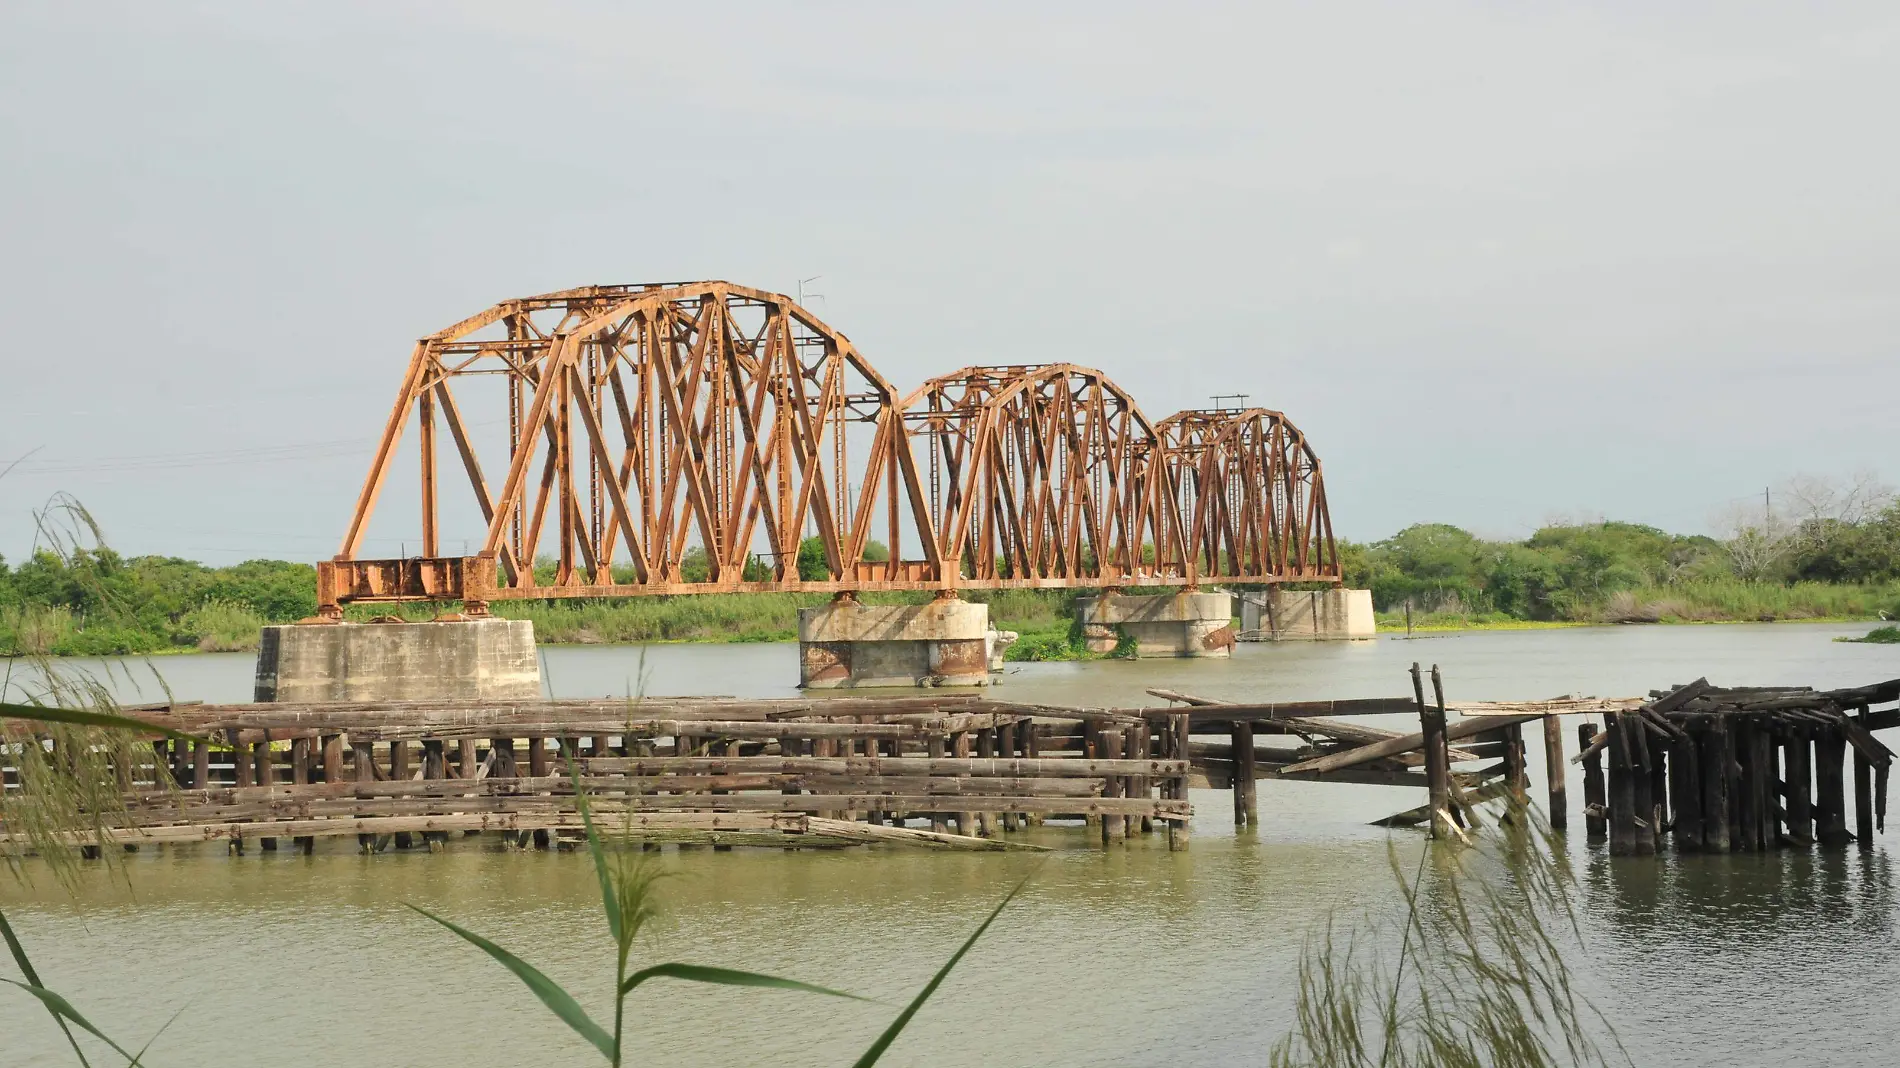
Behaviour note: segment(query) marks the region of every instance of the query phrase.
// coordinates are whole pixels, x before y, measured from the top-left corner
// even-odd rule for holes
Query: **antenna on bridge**
[[[1244,404],[1238,403],[1230,405],[1223,402],[1229,401],[1244,402],[1251,395],[1245,394],[1218,394],[1211,397],[1216,409],[1225,410],[1232,408],[1245,408]]]
[[[824,276],[818,275],[807,278],[799,279],[796,284],[797,295],[796,302],[803,307],[808,299],[825,299],[825,295],[821,293],[806,294],[804,287],[808,283],[816,281]]]

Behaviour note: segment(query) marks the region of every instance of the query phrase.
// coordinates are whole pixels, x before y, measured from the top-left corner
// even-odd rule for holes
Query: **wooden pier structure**
[[[1900,680],[1852,689],[1718,688],[1703,680],[1638,697],[1447,703],[1441,673],[1414,668],[1409,697],[1241,704],[1152,689],[1169,707],[1077,708],[950,695],[752,700],[697,698],[140,706],[125,712],[195,740],[156,739],[128,766],[115,768],[126,810],[109,821],[108,838],[126,844],[204,841],[310,850],[318,837],[355,835],[363,851],[444,847],[460,834],[499,833],[510,845],[545,847],[581,836],[577,783],[604,828],[652,844],[807,847],[887,843],[946,849],[1042,848],[1016,833],[1037,826],[1071,824],[1105,843],[1162,833],[1173,850],[1189,844],[1190,788],[1230,790],[1236,826],[1258,824],[1260,779],[1412,787],[1426,801],[1376,821],[1387,826],[1428,825],[1431,835],[1464,837],[1483,802],[1504,797],[1529,804],[1531,745],[1541,739],[1548,822],[1560,831],[1569,825],[1566,765],[1583,764],[1585,834],[1617,855],[1654,854],[1672,842],[1679,851],[1723,852],[1870,842],[1883,825],[1893,752],[1872,733],[1900,726]],[[1418,730],[1370,724],[1366,717],[1415,717]],[[1575,717],[1576,755],[1565,757],[1566,717]],[[18,777],[0,750],[6,790],[18,790]],[[1847,762],[1851,756],[1853,826],[1848,825]]]

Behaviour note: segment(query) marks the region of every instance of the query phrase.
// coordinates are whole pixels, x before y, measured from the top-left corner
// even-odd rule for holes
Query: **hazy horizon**
[[[1891,456],[1900,334],[1900,152],[1879,134],[1900,91],[1900,13],[1881,5],[1610,5],[1594,11],[1490,4],[1185,7],[782,5],[636,9],[612,5],[27,5],[0,10],[1,306],[11,334],[0,467],[28,458],[0,481],[0,555],[18,561],[33,540],[31,511],[60,491],[84,501],[118,550],[228,562],[261,556],[313,561],[334,553],[415,339],[506,297],[587,284],[716,277],[789,294],[814,275],[809,304],[901,389],[966,363],[1071,361],[1103,369],[1155,418],[1235,391],[1290,415],[1324,460],[1336,532],[1363,542],[1427,520],[1518,538],[1553,517],[1618,518],[1691,534],[1795,475],[1900,474]],[[388,556],[419,541],[412,496],[392,484],[365,553]]]

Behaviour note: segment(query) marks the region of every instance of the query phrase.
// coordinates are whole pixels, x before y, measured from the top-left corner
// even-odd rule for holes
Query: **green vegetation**
[[[1619,522],[1553,524],[1520,541],[1492,541],[1446,524],[1418,524],[1377,542],[1339,544],[1347,585],[1372,590],[1382,627],[1403,627],[1407,607],[1418,630],[1578,623],[1900,618],[1900,507],[1864,485],[1845,493],[1811,481],[1786,494],[1806,503],[1800,520],[1768,513],[1734,525],[1727,538],[1671,534],[1652,527]],[[0,655],[113,655],[254,649],[259,626],[305,619],[316,611],[312,565],[259,559],[219,569],[173,557],[124,557],[100,544],[84,511],[69,503],[68,533],[14,565],[0,557]],[[497,614],[534,621],[539,639],[551,643],[731,642],[790,641],[796,636],[797,609],[825,603],[823,594],[738,594],[597,601],[498,602]],[[1021,635],[1008,654],[1011,660],[1087,659],[1073,619],[1073,590],[966,591],[966,598],[990,602],[995,626]],[[353,607],[350,618],[431,618],[436,605]],[[813,580],[828,574],[821,541],[805,541],[796,562],[800,575]],[[689,582],[710,574],[704,551],[691,549],[682,564]],[[866,594],[866,603],[919,603],[929,594]],[[745,566],[748,580],[770,577],[756,557]],[[552,581],[555,564],[544,559],[535,568],[542,581]],[[885,547],[872,542],[866,558],[884,559]]]
[[[1523,623],[1682,622],[1789,619],[1875,619],[1900,614],[1900,505],[1854,520],[1815,518],[1798,523],[1773,522],[1774,530],[1744,526],[1728,539],[1676,535],[1643,525],[1615,522],[1547,526],[1523,541],[1489,541],[1447,524],[1420,524],[1371,544],[1341,544],[1347,585],[1371,589],[1384,626],[1403,626],[1408,603],[1415,628],[1516,625]]]
[[[1405,909],[1369,918],[1342,931],[1330,918],[1302,952],[1295,1028],[1269,1052],[1273,1068],[1520,1065],[1530,1068],[1631,1063],[1608,1020],[1575,987],[1571,961],[1583,959],[1574,903],[1575,879],[1559,842],[1529,807],[1509,800],[1494,832],[1473,827],[1469,846],[1449,841],[1427,841],[1414,873],[1406,873],[1389,845],[1390,868]]]
[[[1834,639],[1840,642],[1880,644],[1900,644],[1900,627],[1890,625],[1878,628],[1859,638],[1844,637]]]

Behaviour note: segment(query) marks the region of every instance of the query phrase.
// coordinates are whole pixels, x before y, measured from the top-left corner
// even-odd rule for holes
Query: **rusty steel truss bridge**
[[[1102,371],[1071,364],[968,366],[901,394],[843,335],[785,296],[724,282],[582,287],[503,302],[418,341],[337,556],[318,565],[320,614],[335,619],[347,602],[460,601],[475,615],[496,599],[592,598],[762,591],[831,592],[1024,588],[1195,587],[1202,583],[1339,582],[1340,572],[1318,456],[1281,412],[1243,407],[1186,410],[1155,422]],[[378,559],[359,556],[379,496],[395,473],[399,444],[414,424],[422,526],[421,555]],[[479,551],[444,556],[443,512],[454,505],[483,525]],[[823,577],[800,576],[799,545],[813,535],[823,544]],[[472,500],[451,501],[444,455],[465,474]]]

